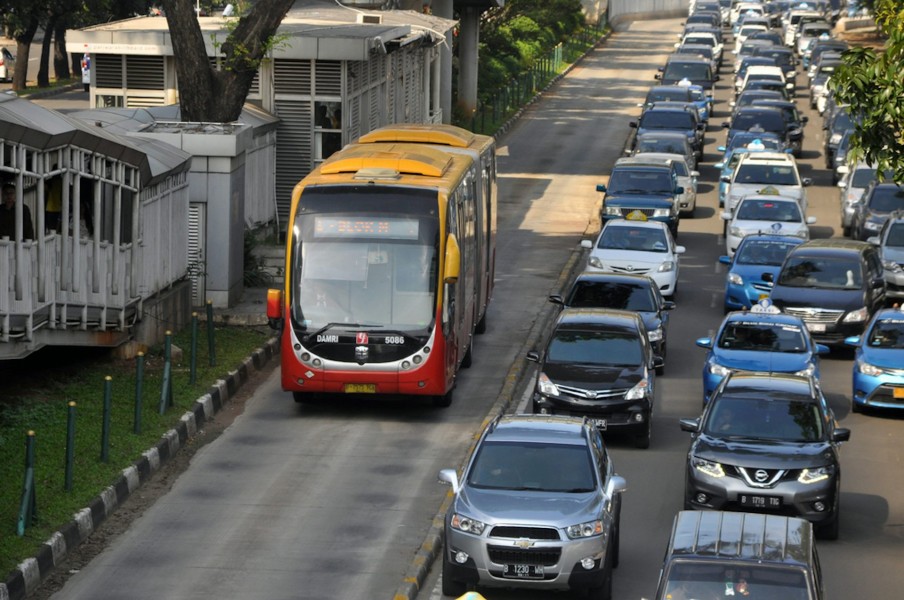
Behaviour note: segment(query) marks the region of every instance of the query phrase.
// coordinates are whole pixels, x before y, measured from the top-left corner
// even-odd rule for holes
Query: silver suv
[[[607,450],[597,429],[583,418],[546,415],[506,415],[492,421],[483,432],[468,461],[460,481],[454,468],[440,471],[439,480],[452,484],[454,497],[445,518],[445,542],[442,561],[442,594],[457,597],[474,587],[521,587],[534,589],[587,591],[596,599],[611,599],[612,570],[618,563],[621,493],[626,490],[626,481],[615,473]]]

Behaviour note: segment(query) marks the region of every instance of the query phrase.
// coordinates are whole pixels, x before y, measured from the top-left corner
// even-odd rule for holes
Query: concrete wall
[[[608,0],[609,12],[609,21],[613,29],[617,31],[626,27],[631,21],[636,20],[660,18],[674,18],[688,15],[688,4],[687,0]]]

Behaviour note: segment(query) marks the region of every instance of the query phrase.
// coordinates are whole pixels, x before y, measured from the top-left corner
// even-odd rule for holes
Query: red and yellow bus
[[[473,335],[486,329],[486,311],[492,294],[496,225],[495,143],[489,138],[447,126],[388,127],[332,155],[293,189],[286,250],[285,287],[268,293],[268,317],[281,331],[282,386],[300,402],[322,393],[395,394],[430,396],[438,407],[450,405],[458,370],[471,364]]]

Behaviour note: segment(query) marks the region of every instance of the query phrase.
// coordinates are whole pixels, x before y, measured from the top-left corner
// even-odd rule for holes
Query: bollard
[[[196,382],[197,347],[198,325],[198,312],[192,312],[191,348],[190,351],[190,384],[195,384]]]
[[[140,434],[142,429],[143,395],[144,356],[144,352],[138,352],[136,363],[136,377],[134,418],[133,421],[133,433]]]
[[[161,415],[165,414],[166,410],[172,403],[171,393],[172,393],[171,379],[172,375],[171,358],[171,331],[167,330],[165,333],[164,368],[160,398],[158,406],[158,410]]]
[[[75,430],[76,404],[73,400],[68,403],[67,420],[67,438],[65,454],[65,482],[64,489],[71,492],[73,484],[73,476],[75,445]]]
[[[207,315],[208,350],[209,356],[209,366],[216,366],[216,358],[214,334],[213,309],[212,301],[208,300],[206,305]]]
[[[109,461],[109,441],[111,413],[112,387],[112,376],[105,376],[104,387],[103,410],[100,460],[105,463]]]
[[[18,517],[17,526],[17,535],[20,537],[24,536],[26,527],[34,523],[37,519],[36,494],[34,479],[34,471],[35,451],[34,447],[35,437],[35,431],[29,430],[26,435],[26,449],[25,472],[22,495]]]

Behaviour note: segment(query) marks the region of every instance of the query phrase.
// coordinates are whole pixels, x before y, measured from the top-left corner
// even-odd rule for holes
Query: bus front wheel
[[[451,388],[446,394],[442,395],[438,395],[433,397],[433,403],[435,407],[441,408],[445,408],[449,407],[452,403],[453,399],[453,391]]]

